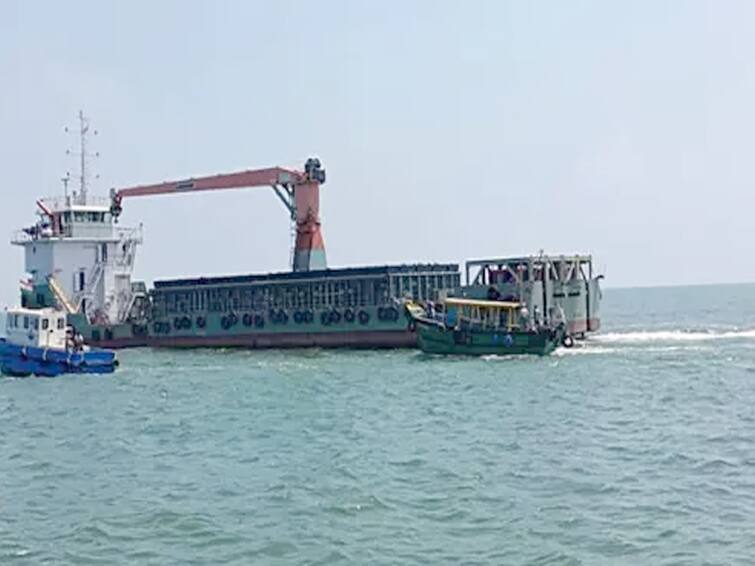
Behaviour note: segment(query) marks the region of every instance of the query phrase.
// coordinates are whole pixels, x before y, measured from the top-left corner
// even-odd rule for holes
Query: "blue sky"
[[[99,129],[96,192],[103,195],[112,187],[273,165],[301,165],[311,154],[321,157],[329,175],[322,191],[323,231],[331,266],[451,260],[535,252],[592,252],[613,286],[755,281],[753,209],[755,102],[755,4],[750,2],[120,2],[4,2],[0,6],[0,152],[4,166],[0,223],[6,234],[32,221],[35,198],[61,192],[60,177],[75,166],[64,154],[73,141],[62,132],[82,107]],[[271,191],[258,189],[229,193],[143,199],[125,203],[124,225],[144,223],[145,243],[137,259],[136,276],[147,279],[187,275],[255,272],[287,269],[291,232],[285,212]],[[21,249],[0,243],[0,303],[14,302],[23,264]]]

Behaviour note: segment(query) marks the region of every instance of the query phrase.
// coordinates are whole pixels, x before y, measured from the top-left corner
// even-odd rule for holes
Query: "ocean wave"
[[[559,348],[554,351],[552,355],[558,357],[563,356],[586,355],[599,355],[612,354],[617,352],[620,350],[615,347],[607,347],[596,345],[588,345],[580,344],[573,348]]]

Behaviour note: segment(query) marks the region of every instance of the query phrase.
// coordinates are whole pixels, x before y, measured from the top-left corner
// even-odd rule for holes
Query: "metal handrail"
[[[18,230],[11,233],[10,243],[15,244],[23,244],[29,242],[33,240],[32,236],[22,230]]]
[[[69,209],[74,206],[89,206],[109,208],[111,203],[109,197],[95,196],[88,196],[85,204],[77,202],[75,198],[71,196],[56,196],[54,197],[44,197],[41,201],[53,212],[61,211]]]
[[[73,235],[73,230],[71,225],[65,225],[61,234],[43,235],[32,236],[23,230],[18,230],[11,232],[10,241],[13,244],[23,244],[35,241],[57,240],[63,238],[76,238]],[[135,228],[121,228],[119,227],[114,229],[114,238],[121,240],[134,240],[137,244],[141,244],[143,239],[143,228],[140,226]],[[88,239],[85,235],[84,239]]]

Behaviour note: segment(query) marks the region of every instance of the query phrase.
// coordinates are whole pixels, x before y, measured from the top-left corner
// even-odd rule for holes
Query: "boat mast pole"
[[[67,204],[68,200],[68,186],[70,179],[70,175],[68,174],[60,180],[62,181],[64,188],[64,193],[65,201]]]
[[[86,167],[86,134],[88,130],[88,122],[85,118],[82,110],[79,111],[80,131],[80,200],[82,205],[86,205],[87,201],[87,190]]]

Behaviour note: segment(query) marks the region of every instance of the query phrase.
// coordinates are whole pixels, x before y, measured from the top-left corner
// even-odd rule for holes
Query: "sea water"
[[[121,352],[122,367],[115,375],[0,380],[0,564],[721,564],[755,563],[755,285],[604,291],[603,332],[575,348],[546,357],[484,358],[432,357],[413,351],[352,351],[134,350]]]

